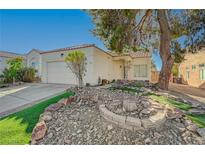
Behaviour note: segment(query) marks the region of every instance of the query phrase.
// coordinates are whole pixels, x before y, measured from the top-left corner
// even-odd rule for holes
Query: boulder
[[[188,114],[205,114],[205,110],[194,108],[195,109],[190,109],[188,112]]]
[[[70,96],[69,98],[65,99],[63,103],[65,104],[63,105],[67,105],[71,103],[76,101],[77,100],[77,96]]]
[[[141,112],[141,113],[146,115],[150,114],[151,111],[147,109],[143,109]]]
[[[38,123],[37,124],[33,130],[32,135],[31,139],[32,137],[32,141],[31,144],[33,142],[34,144],[34,142],[39,140],[43,138],[45,136],[47,129],[47,127],[44,121],[42,121]]]
[[[141,101],[141,102],[143,106],[143,107],[148,108],[150,106],[150,102],[146,101]]]
[[[205,139],[205,128],[198,128],[197,131],[198,134]]]
[[[127,99],[126,99],[124,100],[123,101],[123,109],[125,112],[129,112],[136,111],[138,107],[135,101]]]
[[[52,112],[56,111],[65,105],[64,104],[61,99],[58,103],[53,104],[49,106],[44,110],[47,112]],[[63,100],[64,102],[64,99]]]
[[[96,104],[98,101],[98,94],[96,94],[91,97],[91,101],[95,102]]]
[[[178,119],[183,117],[184,116],[185,116],[184,112],[182,112],[182,111],[178,109],[173,109],[175,110],[168,110],[166,114],[167,119]]]
[[[41,118],[41,120],[46,121],[50,121],[52,119],[52,115],[51,112],[44,112]]]
[[[189,125],[185,128],[193,132],[196,132],[197,130],[197,126],[193,124]]]

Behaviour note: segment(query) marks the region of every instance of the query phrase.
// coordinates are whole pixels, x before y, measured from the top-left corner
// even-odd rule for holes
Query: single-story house
[[[85,53],[87,61],[86,70],[86,74],[84,78],[84,84],[88,83],[94,85],[98,83],[99,79],[106,79],[110,81],[119,79],[138,80],[147,80],[152,81],[152,69],[151,52],[132,52],[124,54],[117,54],[113,52],[103,50],[99,48],[93,44],[83,44],[85,45],[80,45],[69,47],[52,50],[44,51],[36,49],[32,49],[30,52],[25,55],[21,55],[14,53],[2,51],[0,53],[0,75],[7,66],[6,61],[11,58],[18,57],[20,56],[24,58],[27,66],[35,68],[37,71],[36,76],[41,78],[42,83],[49,83],[72,84],[77,84],[77,80],[73,73],[69,69],[64,61],[65,57],[70,52],[75,50],[79,50]]]
[[[115,53],[111,52],[106,52],[93,44],[86,44],[84,45],[80,45],[71,47],[56,49],[55,50],[43,51],[35,49],[31,50],[26,56],[27,62],[27,66],[33,67],[38,71],[37,76],[40,76],[42,83],[49,83],[72,84],[77,84],[77,81],[73,73],[68,69],[66,64],[64,61],[66,55],[70,52],[75,50],[79,50],[85,53],[87,59],[87,63],[86,68],[87,69],[86,74],[84,78],[84,84],[88,83],[92,85],[97,84],[99,79],[106,79],[111,81],[119,79],[140,80],[151,80],[151,54],[148,52],[131,52],[127,54],[123,54],[119,55]]]

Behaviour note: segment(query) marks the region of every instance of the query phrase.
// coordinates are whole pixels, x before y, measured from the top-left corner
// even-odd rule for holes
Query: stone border
[[[56,103],[50,105],[45,109],[43,114],[41,114],[38,122],[34,128],[32,132],[30,144],[33,145],[35,145],[36,144],[38,140],[42,139],[46,135],[47,129],[47,127],[46,122],[50,121],[52,118],[52,116],[53,112],[57,111],[64,106],[65,106],[77,100],[77,96],[71,96],[67,98],[64,98],[60,100]]]
[[[119,115],[112,112],[106,108],[105,104],[101,104],[99,107],[100,113],[103,118],[109,122],[123,128],[129,129],[127,130],[138,131],[143,130],[151,128],[158,128],[165,122],[166,118],[165,110],[163,113],[159,112],[155,115],[150,117],[151,118],[145,119],[134,118],[132,117]]]

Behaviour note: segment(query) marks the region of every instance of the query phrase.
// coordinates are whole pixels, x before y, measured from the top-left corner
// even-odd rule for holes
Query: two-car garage
[[[62,61],[56,61],[52,62],[47,62],[47,83],[51,83],[68,84],[77,84],[76,78],[70,69],[68,68],[67,67],[66,63]]]

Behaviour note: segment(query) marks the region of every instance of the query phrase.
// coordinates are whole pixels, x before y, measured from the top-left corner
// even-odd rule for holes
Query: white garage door
[[[71,71],[72,70],[68,69],[65,62],[50,62],[48,63],[47,64],[47,82],[49,83],[53,83],[70,84],[77,84],[76,79],[74,75]]]

